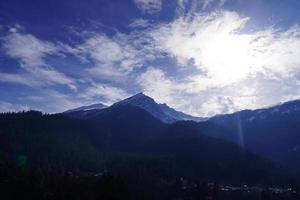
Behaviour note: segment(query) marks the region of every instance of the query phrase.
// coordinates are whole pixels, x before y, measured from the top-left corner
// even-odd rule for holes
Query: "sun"
[[[207,71],[208,76],[216,78],[220,80],[231,82],[240,80],[248,76],[251,72],[251,67],[257,62],[253,54],[253,50],[252,39],[250,35],[243,34],[226,33],[222,33],[216,35],[208,41],[206,43],[203,49],[202,58],[202,63],[205,67]]]

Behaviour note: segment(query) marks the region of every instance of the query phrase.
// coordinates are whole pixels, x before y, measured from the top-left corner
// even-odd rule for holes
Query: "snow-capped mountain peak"
[[[112,106],[127,105],[129,105],[138,107],[145,110],[152,115],[157,118],[166,123],[172,123],[178,121],[187,120],[200,121],[204,119],[202,118],[196,117],[177,111],[166,104],[160,104],[150,97],[142,93],[139,93],[135,95],[116,103]]]
[[[118,102],[114,104],[114,106],[121,105],[128,105],[137,106],[141,108],[145,108],[147,107],[154,106],[154,104],[157,104],[154,99],[151,98],[142,93],[138,93],[138,94],[132,96],[128,98]]]
[[[177,121],[185,121],[189,120],[196,121],[203,121],[205,118],[195,117],[176,110],[170,107],[166,104],[161,104],[157,103],[154,99],[142,93],[137,94],[132,96],[126,99],[120,101],[112,105],[111,107],[124,106],[128,105],[137,107],[146,111],[153,116],[158,119],[166,123],[173,123]],[[70,110],[63,113],[76,118],[91,118],[97,116],[104,108],[111,109],[103,104],[92,104],[94,105],[80,107]]]

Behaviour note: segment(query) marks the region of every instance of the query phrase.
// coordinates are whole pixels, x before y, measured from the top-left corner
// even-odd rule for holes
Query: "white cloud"
[[[300,60],[297,55],[300,53],[300,29],[297,25],[285,31],[275,30],[269,28],[262,31],[247,33],[242,33],[242,30],[250,18],[242,17],[234,12],[218,12],[207,15],[198,15],[191,19],[190,17],[184,18],[180,18],[171,23],[160,26],[150,34],[156,40],[157,46],[162,51],[177,59],[180,65],[187,66],[191,60],[194,64],[203,74],[198,77],[200,83],[206,83],[205,89],[211,84],[212,87],[220,87],[240,81],[250,76],[256,75],[258,73],[263,73],[268,76],[292,76],[299,71]]]
[[[205,9],[213,2],[215,1],[213,0],[203,0],[202,7],[204,9]]]
[[[202,9],[204,10],[210,7],[212,5],[210,4],[217,3],[218,7],[222,7],[226,2],[228,0],[203,0],[202,3]]]
[[[96,33],[77,48],[86,59],[91,59],[94,63],[94,67],[88,70],[92,73],[99,76],[114,77],[123,76],[133,78],[132,73],[136,75],[136,82],[126,82],[122,89],[101,84],[97,86],[95,85],[87,89],[83,98],[91,100],[108,96],[105,100],[108,105],[129,95],[123,90],[134,87],[136,83],[146,94],[151,96],[161,103],[166,103],[178,109],[194,115],[207,116],[249,108],[254,108],[271,105],[281,101],[300,96],[299,82],[296,76],[300,74],[300,28],[296,26],[283,30],[275,30],[271,26],[259,31],[246,32],[245,28],[250,18],[241,16],[237,12],[219,11],[218,12],[199,14],[195,13],[180,17],[171,22],[148,26],[144,29],[138,29],[128,34],[116,33],[112,38],[100,33]],[[150,61],[157,60],[160,56],[168,59],[175,58],[183,71],[188,68],[192,69],[192,73],[173,74],[158,68],[149,67],[143,72],[141,66]],[[169,66],[169,70],[176,71],[178,66],[174,65],[173,69]],[[187,1],[182,1],[183,6]],[[221,5],[223,1],[217,1]]]
[[[56,113],[63,112],[70,109],[76,108],[81,106],[94,104],[97,103],[102,103],[106,105],[110,105],[115,102],[130,96],[128,93],[121,89],[107,84],[92,83],[92,86],[88,86],[78,93],[74,93],[72,94],[57,90],[53,89],[46,89],[37,91],[34,95],[24,96],[19,97],[16,99],[20,102],[25,102],[29,104],[31,109],[40,110],[50,113]],[[15,111],[22,110],[19,104],[15,104],[9,103],[5,104],[1,104],[0,100],[0,111]]]
[[[150,96],[155,99],[159,103],[166,103],[170,106],[177,109],[177,110],[184,111],[191,114],[199,114],[195,109],[195,105],[191,104],[191,102],[188,96],[185,91],[185,84],[177,81],[167,76],[165,72],[160,69],[152,67],[149,67],[145,72],[138,76],[137,81],[142,90],[145,94]]]
[[[28,106],[24,105],[10,103],[8,102],[0,101],[0,113],[11,112],[26,111],[30,109]]]
[[[257,102],[258,93],[255,88],[259,86],[250,87],[246,87],[246,82],[243,86],[237,85],[212,89],[201,92],[192,90],[190,89],[196,86],[193,81],[185,80],[177,80],[168,76],[160,69],[151,67],[138,77],[137,81],[144,93],[152,97],[160,103],[166,103],[178,110],[197,116],[210,116],[222,113],[228,113],[247,108],[254,108],[258,105],[269,105],[261,102]],[[267,97],[262,97],[263,99]]]
[[[192,60],[199,69],[207,73],[207,77],[210,77],[219,81],[228,81],[235,80],[232,78],[239,78],[248,74],[248,68],[243,67],[239,56],[244,56],[248,53],[246,49],[238,49],[243,44],[248,41],[248,37],[234,35],[232,39],[232,32],[243,27],[247,19],[243,18],[239,18],[238,14],[226,12],[224,13],[214,13],[207,16],[197,16],[191,20],[188,18],[180,18],[174,22],[160,27],[152,33],[159,47],[160,48],[176,58],[181,65],[187,65],[188,62]]]
[[[106,105],[109,105],[115,102],[125,98],[129,96],[129,94],[123,90],[119,88],[112,86],[108,84],[95,83],[91,83],[91,85],[87,86],[77,93],[72,93],[72,94],[57,90],[53,89],[46,89],[37,91],[34,95],[22,97],[18,98],[18,101],[29,102],[33,109],[42,110],[46,112],[53,113],[61,112],[78,107],[98,103],[102,103]]]
[[[165,74],[162,70],[156,68],[150,67],[142,74],[138,77],[137,81],[139,85],[143,88],[143,92],[148,95],[152,97],[158,101],[162,103],[169,102],[169,104],[171,99],[172,93],[172,87],[174,86],[171,80],[168,79]]]
[[[4,42],[3,47],[6,51],[7,55],[11,57],[16,59],[20,59],[23,65],[28,66],[43,66],[45,65],[44,58],[48,55],[54,55],[58,53],[59,49],[53,44],[49,42],[45,42],[38,39],[32,35],[28,34],[22,34],[17,32],[13,32],[3,39]]]
[[[24,71],[23,74],[9,74],[1,73],[2,79],[0,80],[4,81],[6,80],[11,82],[16,81],[14,82],[33,86],[52,84],[64,84],[68,85],[72,89],[76,90],[76,84],[73,79],[58,71],[49,65],[47,63],[45,60],[47,56],[60,55],[62,50],[61,47],[50,42],[43,41],[30,34],[24,34],[17,32],[17,30],[12,31],[6,37],[2,38],[3,48],[6,54],[12,58],[16,59],[20,61],[20,65]],[[21,77],[24,76],[24,78]]]
[[[300,26],[294,26],[285,30],[277,30],[270,27],[260,31],[246,32],[242,30],[250,19],[246,17],[242,17],[234,12],[226,12],[222,11],[205,15],[198,15],[193,18],[187,17],[178,18],[173,22],[166,24],[161,24],[150,31],[149,35],[155,42],[155,49],[176,59],[182,68],[195,68],[194,72],[177,79],[171,78],[161,71],[158,74],[157,69],[148,70],[138,78],[138,81],[147,94],[156,98],[161,102],[165,102],[179,109],[195,115],[208,116],[221,113],[226,113],[244,109],[252,109],[275,104],[288,99],[299,97],[300,91],[295,88],[299,88],[300,62]],[[181,101],[177,99],[186,99]]]
[[[5,82],[7,82],[21,84],[29,86],[36,86],[40,85],[40,83],[36,81],[31,79],[30,74],[29,76],[25,74],[16,74],[4,73],[0,73],[0,81]]]
[[[232,101],[230,97],[218,96],[214,96],[212,97],[202,104],[201,108],[201,112],[206,116],[210,116],[214,115],[218,113],[228,113],[233,111],[232,108],[234,103]]]
[[[144,13],[153,14],[160,12],[162,8],[162,0],[134,0],[134,2],[139,9]]]
[[[300,97],[299,83],[300,67],[300,26],[295,26],[285,29],[276,29],[268,27],[258,31],[247,31],[247,23],[252,19],[240,15],[235,12],[220,11],[216,12],[198,14],[185,12],[185,14],[168,23],[148,24],[144,20],[136,21],[131,26],[136,28],[129,33],[122,33],[117,31],[111,37],[99,31],[84,35],[82,43],[73,46],[65,44],[42,41],[31,35],[26,35],[16,32],[9,34],[16,39],[5,43],[11,44],[5,47],[9,56],[19,59],[25,72],[19,75],[0,73],[0,80],[32,85],[42,82],[48,85],[55,84],[67,84],[75,88],[78,83],[48,65],[45,59],[49,56],[59,56],[66,52],[73,54],[89,68],[81,70],[93,81],[86,81],[83,89],[74,101],[77,105],[97,101],[109,104],[129,96],[127,91],[142,90],[161,103],[166,103],[178,109],[194,115],[208,116],[221,113],[231,112],[247,108],[254,108],[271,105],[281,101]],[[53,94],[53,100],[62,102],[56,107],[70,107],[75,105],[70,97],[59,94]],[[177,12],[182,14],[188,0],[179,0],[178,2],[182,9]],[[100,80],[105,79],[106,83],[94,83],[95,79]],[[27,39],[32,45],[29,49],[25,48]],[[178,61],[175,65],[172,60]],[[22,48],[16,50],[17,46]],[[222,1],[217,2],[221,5]]]
[[[136,19],[132,21],[129,25],[130,28],[142,28],[149,27],[151,23],[150,22],[150,21],[140,18],[141,19]]]
[[[91,101],[97,99],[101,99],[101,102],[106,105],[110,105],[129,96],[129,94],[125,91],[119,88],[106,84],[99,84],[93,83],[92,86],[89,87],[79,95],[83,99]]]
[[[57,91],[53,89],[46,89],[38,91],[35,95],[19,97],[18,100],[24,102],[29,102],[31,105],[31,109],[38,110],[42,110],[45,112],[52,113],[56,113],[65,111],[71,109],[84,105],[86,105],[90,103],[89,101],[86,101],[75,95],[65,93]]]
[[[177,0],[177,7],[175,11],[175,18],[176,18],[184,16],[191,15],[198,12],[200,7],[201,8],[202,8],[203,2],[198,0]]]
[[[85,60],[89,60],[93,63],[93,67],[89,68],[88,71],[92,76],[96,77],[96,76],[104,78],[105,77],[109,78],[122,76],[123,77],[129,74],[135,68],[139,68],[142,62],[142,59],[138,50],[132,46],[128,40],[127,36],[120,33],[116,34],[114,38],[110,38],[105,35],[101,33],[96,33],[92,35],[92,36],[85,40],[85,42],[76,47],[77,55]]]

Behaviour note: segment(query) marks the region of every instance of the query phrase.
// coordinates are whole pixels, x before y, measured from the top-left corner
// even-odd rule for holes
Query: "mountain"
[[[173,123],[177,121],[186,121],[190,120],[195,121],[199,121],[203,120],[203,118],[191,116],[182,112],[177,111],[174,109],[165,104],[159,104],[155,102],[155,100],[150,97],[147,96],[142,93],[138,93],[138,94],[116,103],[112,106],[126,105],[129,105],[138,107],[146,111],[156,118],[166,123]]]
[[[205,122],[198,123],[198,128],[201,130],[205,130],[205,134],[230,141],[236,143],[252,152],[281,164],[298,170],[300,167],[300,100],[295,100],[271,107],[262,109],[252,110],[246,110],[234,113],[233,114],[221,115],[214,117]]]
[[[190,120],[195,121],[201,121],[205,118],[196,117],[177,111],[165,104],[159,104],[155,102],[155,100],[147,96],[142,93],[139,93],[135,95],[123,100],[116,103],[109,107],[117,107],[121,105],[128,105],[137,107],[142,109],[146,111],[156,118],[160,120],[165,123],[173,123],[177,121],[186,121]],[[86,106],[78,108],[64,112],[64,114],[77,118],[89,119],[93,118],[102,112],[101,110],[107,106],[100,104],[94,104],[96,105]]]
[[[142,109],[155,118],[167,124],[175,123],[177,121],[191,120],[200,122],[192,124],[201,132],[209,136],[226,140],[234,143],[254,153],[279,164],[294,169],[300,169],[300,137],[299,133],[300,127],[300,100],[291,101],[267,108],[254,110],[244,110],[232,114],[220,115],[201,121],[201,118],[196,118],[177,111],[164,104],[158,104],[151,98],[141,93],[116,103],[111,106],[104,109],[98,110],[93,109],[85,111],[68,112],[66,115],[82,119],[95,119],[99,122],[101,117],[106,113],[115,113],[115,111],[124,106],[131,106]],[[118,116],[122,118],[122,111]]]
[[[144,110],[134,106],[121,105],[103,109],[101,113],[91,120],[74,119],[62,114],[50,115],[44,115],[38,112],[28,112],[13,114],[0,114],[0,151],[1,159],[23,168],[39,168],[39,170],[60,170],[74,172],[98,172],[103,170],[125,174],[145,180],[158,182],[168,177],[178,178],[183,177],[202,180],[213,180],[222,182],[247,183],[266,183],[281,177],[281,170],[271,162],[244,150],[234,143],[204,135],[202,131],[198,130],[195,122],[187,121],[178,122],[171,124],[166,124],[157,119]]]

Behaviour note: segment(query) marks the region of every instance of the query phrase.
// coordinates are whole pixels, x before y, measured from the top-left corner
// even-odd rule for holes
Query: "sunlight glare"
[[[232,33],[221,33],[207,42],[205,47],[203,51],[202,60],[202,64],[206,66],[208,75],[223,81],[227,82],[236,81],[245,78],[251,71],[251,66],[254,61],[254,57],[252,56],[251,37],[250,35],[240,35]]]

